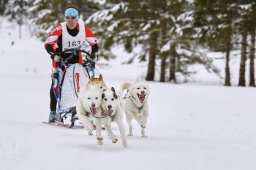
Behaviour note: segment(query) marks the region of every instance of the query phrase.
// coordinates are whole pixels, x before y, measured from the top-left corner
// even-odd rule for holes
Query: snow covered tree
[[[186,64],[183,63],[182,55],[183,56],[182,52],[184,48],[189,49],[188,43],[186,42],[190,41],[189,37],[188,36],[189,33],[187,28],[191,25],[191,20],[189,20],[191,14],[191,10],[189,6],[192,4],[188,1],[186,0],[182,0],[180,1],[177,0],[173,1],[166,1],[164,10],[161,14],[160,17],[160,22],[163,23],[162,32],[163,35],[165,33],[164,29],[168,29],[165,38],[163,42],[164,42],[160,47],[160,52],[163,54],[167,53],[169,57],[169,79],[167,80],[171,81],[176,82],[176,75],[179,71],[182,75],[186,76],[185,73],[184,69],[183,69]],[[161,68],[161,70],[165,70],[167,68]],[[166,61],[162,61],[162,63],[164,62]]]
[[[201,44],[207,44],[209,48],[215,51],[220,51],[226,53],[225,58],[226,62],[225,67],[225,86],[230,86],[231,84],[229,60],[230,62],[230,52],[232,49],[233,40],[232,39],[235,31],[234,28],[234,21],[237,16],[237,3],[232,0],[224,0],[226,1],[218,0],[211,0],[207,1],[201,0],[195,0],[195,25],[194,25],[197,29]]]
[[[241,35],[242,39],[241,46],[241,56],[239,72],[239,79],[238,86],[246,86],[246,77],[245,79],[246,67],[247,53],[247,47],[250,46],[250,66],[249,83],[250,86],[255,86],[254,71],[254,60],[255,42],[255,38],[256,20],[255,22],[256,13],[255,15],[256,9],[256,2],[252,0],[240,0],[242,1],[238,1],[238,5],[239,19],[235,24],[236,24],[237,32]],[[251,37],[250,45],[248,41],[247,40],[247,36],[250,35]]]
[[[250,85],[254,86],[255,82],[254,75],[254,61],[255,31],[256,27],[255,20],[256,14],[255,1],[251,0],[242,0],[238,1],[228,0],[210,0],[206,1],[202,0],[195,0],[195,26],[198,30],[200,37],[200,42],[207,45],[211,49],[215,51],[226,52],[225,84],[226,86],[230,86],[230,69],[229,67],[230,53],[233,48],[234,44],[237,45],[236,39],[241,40],[240,44],[241,50],[241,60],[239,72],[239,86],[246,86],[245,74],[246,70],[247,50],[248,44],[247,37],[250,33],[251,37],[250,46]]]
[[[254,63],[255,55],[255,30],[251,30],[250,33],[251,37],[250,46],[250,66],[249,81],[249,86],[255,87],[255,76],[254,71],[255,73],[255,67],[254,69],[255,65]]]
[[[8,0],[0,0],[0,15],[3,15],[6,10],[6,7],[8,3]]]
[[[102,40],[101,45],[103,44],[104,50],[108,49],[115,44],[123,44],[128,52],[132,52],[133,47],[140,45],[142,49],[140,53],[128,60],[128,64],[132,62],[134,58],[140,58],[142,62],[146,58],[148,58],[148,65],[146,79],[149,80],[154,80],[156,63],[155,62],[156,58],[161,60],[161,81],[165,81],[167,64],[167,59],[173,61],[169,63],[170,70],[171,80],[175,79],[175,75],[177,71],[183,74],[189,74],[185,70],[188,64],[189,65],[200,60],[203,65],[206,61],[201,57],[197,57],[199,60],[191,59],[182,52],[183,49],[194,50],[190,43],[191,39],[188,36],[192,34],[187,25],[192,25],[190,17],[191,9],[189,12],[187,8],[192,4],[185,0],[166,1],[168,0],[158,1],[154,0],[148,1],[116,1],[112,0],[104,5],[106,7],[92,15],[87,21],[97,23],[101,29],[99,29],[97,34],[100,35]],[[176,46],[175,48],[171,48],[172,44]],[[180,56],[180,62],[176,62]],[[178,53],[176,49],[176,48],[178,48]],[[174,56],[173,54],[178,54]]]
[[[239,72],[239,81],[238,85],[241,86],[246,86],[246,82],[245,75],[246,69],[247,51],[247,47],[249,47],[249,57],[248,57],[250,61],[249,80],[249,86],[255,86],[254,66],[255,50],[255,40],[256,20],[255,21],[256,13],[256,2],[252,0],[241,0],[243,1],[239,1],[238,7],[238,11],[240,15],[240,19],[237,21],[236,26],[238,30],[239,33],[242,34],[242,42],[241,47],[242,45],[241,56],[241,60]],[[249,34],[251,38],[250,41],[247,41],[247,37]]]
[[[21,40],[22,36],[22,27],[25,23],[26,25],[29,18],[30,11],[28,10],[32,7],[33,1],[34,0],[9,0],[7,9],[8,11],[9,17],[11,20],[15,20],[18,23],[19,27],[19,37]]]

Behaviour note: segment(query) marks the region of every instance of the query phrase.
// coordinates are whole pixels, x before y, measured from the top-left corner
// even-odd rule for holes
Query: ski
[[[43,122],[41,123],[47,124],[53,126],[65,127],[69,127],[69,125],[66,125],[62,123],[52,122]]]
[[[61,127],[73,129],[80,129],[85,128],[81,125],[74,125],[73,127],[69,127],[72,125],[60,123],[54,122],[42,122],[43,124],[47,124],[48,125]]]

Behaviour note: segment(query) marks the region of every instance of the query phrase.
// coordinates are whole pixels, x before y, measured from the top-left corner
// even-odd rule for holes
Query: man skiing
[[[71,6],[66,8],[65,13],[65,22],[61,23],[54,27],[53,31],[49,34],[44,46],[46,50],[51,56],[53,69],[52,70],[52,77],[53,81],[50,90],[50,107],[49,122],[61,122],[63,121],[60,116],[60,114],[56,114],[56,108],[57,102],[55,94],[58,93],[57,88],[52,88],[54,84],[54,79],[58,79],[58,75],[56,69],[57,65],[62,59],[64,60],[70,56],[70,54],[64,53],[62,52],[68,49],[73,49],[78,48],[85,43],[89,44],[91,47],[91,59],[92,57],[91,67],[95,67],[96,54],[98,51],[98,45],[96,37],[88,27],[84,25],[84,21],[78,20],[79,17],[78,10],[75,6]],[[68,60],[68,64],[72,64],[76,63],[83,64],[82,54],[79,54]]]

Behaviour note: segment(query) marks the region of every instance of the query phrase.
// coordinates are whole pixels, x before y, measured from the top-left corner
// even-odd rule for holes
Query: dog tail
[[[121,85],[121,89],[122,91],[127,90],[129,90],[132,84],[130,82],[126,82]]]

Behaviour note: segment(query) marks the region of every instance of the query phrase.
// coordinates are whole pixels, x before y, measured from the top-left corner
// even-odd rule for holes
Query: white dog
[[[137,79],[135,83],[131,83],[127,82],[123,84],[122,84],[121,88],[124,92],[125,88],[127,90],[125,95],[123,98],[125,104],[124,108],[127,122],[129,126],[129,131],[128,136],[133,136],[131,120],[134,119],[138,122],[142,129],[141,132],[142,137],[146,137],[145,132],[146,125],[149,114],[148,111],[148,97],[150,93],[150,89],[145,80]]]
[[[89,84],[87,84],[85,88],[80,92],[77,103],[76,107],[77,115],[79,119],[84,125],[84,127],[88,129],[88,133],[89,135],[93,135],[92,131],[93,129],[94,128],[92,123],[91,120],[92,115],[96,116],[100,116],[102,111],[100,105],[101,107],[102,97],[102,93],[100,89]],[[101,133],[96,131],[98,139],[99,138],[101,138]],[[97,123],[96,121],[96,125],[97,127]]]
[[[118,105],[120,100],[113,102],[112,98],[113,96],[109,96],[109,93],[106,91],[103,96],[103,91],[105,91],[106,87],[104,80],[103,82],[103,78],[100,74],[99,78],[92,78],[90,81],[79,95],[76,108],[77,112],[77,115],[79,119],[84,125],[88,130],[88,135],[93,135],[92,131],[93,129],[92,119],[95,123],[96,121],[96,135],[98,142],[99,146],[103,144],[103,138],[101,132],[101,125],[103,124],[107,131],[113,143],[117,143],[117,140],[114,136],[110,126],[111,118],[112,114],[114,116],[113,117],[116,121],[119,127],[122,138],[124,148],[125,147],[127,147],[123,125],[121,121],[120,113]],[[102,103],[102,97],[105,96],[104,98],[105,102]],[[108,95],[110,98],[110,103],[106,101],[108,101]],[[101,107],[105,108],[109,108],[103,110]]]
[[[100,73],[99,78],[91,78],[89,82],[85,87],[80,93],[77,101],[76,112],[77,110],[77,115],[79,119],[84,125],[84,127],[88,129],[88,133],[89,135],[93,135],[92,131],[94,128],[92,121],[93,117],[96,117],[96,119],[94,119],[96,123],[96,135],[98,142],[99,145],[103,144],[103,139],[101,133],[101,119],[97,117],[102,117],[101,116],[102,112],[100,105],[101,105],[102,97],[103,90],[106,89],[106,85],[103,79],[103,77]]]
[[[126,140],[124,127],[122,119],[123,118],[122,114],[121,101],[120,95],[116,92],[114,88],[112,87],[111,89],[107,89],[107,90],[103,92],[102,99],[102,105],[101,103],[102,109],[105,113],[106,117],[101,119],[104,125],[104,126],[109,133],[110,138],[111,138],[113,143],[116,143],[117,141],[117,140],[113,133],[111,129],[111,121],[115,121],[117,123],[120,133],[122,140],[122,144],[126,149],[127,145],[127,141]]]

